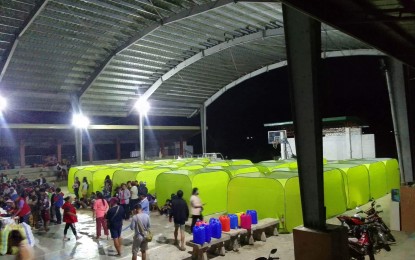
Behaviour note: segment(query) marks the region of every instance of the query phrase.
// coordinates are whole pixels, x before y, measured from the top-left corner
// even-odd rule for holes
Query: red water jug
[[[220,215],[219,220],[221,223],[222,227],[222,231],[225,232],[229,232],[230,230],[230,220],[228,216],[221,216]]]
[[[195,224],[195,226],[201,226],[203,224],[207,225],[207,223],[203,221],[197,221]]]
[[[246,214],[242,214],[241,217],[241,227],[244,229],[249,229],[247,230],[251,229],[252,222],[252,218],[251,215]]]

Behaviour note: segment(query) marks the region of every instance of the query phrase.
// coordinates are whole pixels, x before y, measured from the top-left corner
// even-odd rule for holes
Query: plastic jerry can
[[[252,221],[251,215],[246,214],[242,214],[241,217],[241,227],[245,229],[251,229]]]
[[[252,220],[252,224],[258,224],[258,219],[256,210],[247,210],[247,213],[245,214],[251,215]]]
[[[205,243],[206,234],[204,225],[200,225],[202,226],[195,226],[193,229],[193,242],[197,244],[202,245]]]
[[[228,216],[220,216],[219,219],[222,227],[222,231],[227,232],[231,231],[230,230],[230,220]]]
[[[206,222],[202,221],[197,221],[195,224],[195,226],[200,226],[204,224],[208,224]]]
[[[238,218],[238,227],[241,227],[241,220],[240,216],[243,214],[246,214],[243,212],[238,212],[240,213],[236,213],[236,214]]]
[[[210,243],[212,237],[212,233],[211,226],[208,224],[203,224],[203,226],[205,229],[205,242]]]
[[[209,224],[211,227],[212,233],[212,237],[217,239],[221,238],[222,230],[222,226],[219,220],[214,218],[212,218],[209,220]]]
[[[228,214],[228,216],[230,220],[230,228],[233,229],[237,229],[238,227],[238,216],[235,214]]]

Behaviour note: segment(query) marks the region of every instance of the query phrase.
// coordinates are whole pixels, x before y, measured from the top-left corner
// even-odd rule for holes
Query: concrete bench
[[[265,219],[259,220],[257,224],[252,225],[250,230],[241,228],[237,229],[232,229],[228,232],[223,232],[221,233],[230,236],[230,242],[228,245],[228,250],[238,251],[240,245],[239,241],[243,243],[253,245],[255,240],[260,240],[266,242],[266,235],[273,236],[277,236],[278,234],[279,220],[271,218],[267,218]]]
[[[187,240],[186,245],[191,247],[193,248],[192,255],[192,259],[203,260],[207,260],[207,252],[208,250],[215,253],[217,251],[219,255],[224,256],[225,254],[225,242],[229,240],[231,236],[224,235],[219,239],[212,238],[210,242],[211,243],[204,243],[203,245],[197,244],[192,241],[188,241]]]

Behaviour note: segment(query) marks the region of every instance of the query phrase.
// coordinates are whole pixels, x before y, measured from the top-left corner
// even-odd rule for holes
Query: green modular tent
[[[204,166],[203,165],[195,164],[193,165],[189,164],[184,166],[183,166],[178,169],[179,170],[189,170],[193,171],[196,170],[200,170],[204,168]]]
[[[136,179],[136,177],[139,172],[146,170],[147,169],[141,168],[129,168],[131,169],[126,169],[115,171],[113,175],[112,182],[113,183],[112,190],[113,188],[112,192],[114,192],[116,188],[120,186],[122,183],[126,183],[129,181],[137,180]]]
[[[118,168],[111,168],[101,169],[94,172],[93,171],[92,178],[92,191],[95,192],[99,191],[102,192],[104,187],[104,182],[107,175],[112,179],[113,177],[114,172],[124,169],[120,167]]]
[[[179,166],[174,164],[169,164],[171,165],[161,165],[153,169],[162,169],[175,170],[179,169]]]
[[[85,177],[86,177],[89,185],[87,194],[90,195],[92,191],[93,193],[94,187],[93,176],[95,172],[100,170],[107,169],[111,169],[107,167],[103,165],[104,166],[89,167],[76,171],[74,178],[78,177],[82,187],[83,179]],[[72,187],[70,191],[73,192],[73,191]],[[80,188],[80,195],[81,193],[81,189],[83,188]],[[97,183],[96,183],[96,185],[101,185]]]
[[[206,169],[202,171],[195,171],[183,170],[164,172],[158,175],[156,182],[156,192],[158,201],[162,204],[180,189],[184,194],[184,198],[188,203],[189,201],[193,187],[199,188],[200,197],[203,203],[207,203],[204,207],[203,214],[208,215],[226,211],[227,195],[227,188],[229,180],[229,175],[225,171],[210,169]]]
[[[275,218],[280,219],[281,223],[290,233],[294,227],[302,224],[302,216],[300,192],[298,184],[298,177],[291,177],[287,178],[288,174],[284,174],[280,180],[278,174],[273,174],[273,176],[259,177],[248,177],[243,175],[239,175],[231,179],[228,186],[228,213],[244,212],[249,209],[253,209],[257,211],[259,219],[268,218]]]
[[[235,165],[237,166],[232,165],[234,166],[221,167],[225,170],[228,171],[232,178],[232,176],[235,176],[241,174],[247,173],[251,173],[260,172],[260,170],[256,167],[253,165]]]
[[[229,163],[226,161],[213,161],[206,166],[207,167],[212,167],[221,166],[226,167],[224,166],[229,166]]]
[[[141,181],[145,182],[149,193],[155,195],[155,187],[156,179],[159,174],[170,170],[169,168],[163,167],[158,167],[153,169],[144,169],[140,168],[130,169],[125,169],[116,171],[113,176],[113,191],[123,183],[127,183],[129,181],[135,181],[139,182]]]
[[[345,160],[344,163],[357,164],[366,166],[368,170],[369,174],[369,179],[370,197],[376,199],[380,198],[389,192],[387,185],[386,168],[384,163],[380,161],[368,160]]]
[[[330,163],[325,165],[325,169],[336,168],[342,171],[344,179],[346,199],[347,201],[347,209],[353,209],[366,203],[370,200],[370,193],[369,174],[367,169],[364,165],[348,164]]]
[[[243,173],[235,176],[232,178],[241,177],[264,177],[268,176],[261,172],[254,172],[252,173]]]
[[[401,184],[399,164],[397,160],[392,158],[376,158],[374,159],[368,159],[370,160],[374,160],[383,162],[385,164],[386,172],[386,177],[388,192],[392,189],[400,189]]]
[[[250,160],[244,159],[235,159],[233,160],[227,160],[228,164],[232,166],[247,165],[253,165],[253,164]]]
[[[74,184],[75,178],[76,173],[80,170],[86,169],[90,169],[94,171],[94,170],[99,169],[103,169],[108,167],[104,165],[97,166],[93,165],[88,165],[86,166],[81,166],[71,167],[68,174],[68,184],[67,182],[68,191],[72,193],[74,192],[72,185]],[[79,180],[82,181],[82,179]]]
[[[268,171],[269,174],[270,173],[274,170],[280,168],[289,168],[290,166],[293,162],[278,161],[272,160],[270,161],[264,161],[260,162],[255,166],[262,166],[258,169],[264,169],[261,167],[264,167],[269,170]],[[267,172],[263,172],[266,174]]]
[[[258,164],[254,164],[257,169],[264,175],[268,175],[270,174],[270,170],[266,167]]]

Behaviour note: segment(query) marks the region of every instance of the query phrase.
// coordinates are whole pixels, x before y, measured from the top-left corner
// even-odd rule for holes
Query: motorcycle
[[[391,250],[387,233],[394,239],[386,225],[378,214],[382,211],[376,211],[375,206],[376,202],[374,201],[369,209],[366,211],[359,210],[354,216],[339,216],[337,217],[343,225],[347,224],[349,232],[349,247],[352,258],[359,259],[364,259],[364,255],[368,255],[370,259],[374,259],[374,254],[383,249],[387,251]],[[366,219],[358,214],[363,213],[367,214]]]
[[[374,222],[379,223],[380,227],[381,225],[382,230],[386,237],[387,241],[392,242],[390,243],[395,243],[396,241],[394,237],[391,233],[391,231],[388,227],[384,222],[383,220],[378,214],[383,212],[382,210],[378,211],[375,209],[381,207],[380,205],[376,205],[376,201],[374,200],[373,200],[369,209],[365,211],[361,211],[367,215],[366,220],[368,222]]]
[[[278,249],[272,249],[268,257],[269,258],[264,257],[260,257],[255,259],[256,260],[276,260],[281,258],[274,256],[271,256],[275,254],[276,254],[277,250]]]

